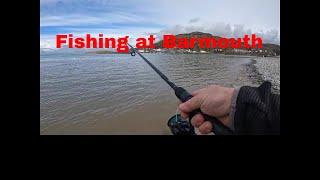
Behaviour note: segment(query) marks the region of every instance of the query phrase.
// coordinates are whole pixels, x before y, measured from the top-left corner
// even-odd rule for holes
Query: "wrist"
[[[235,92],[235,88],[227,88],[226,93],[226,104],[227,114],[230,114],[232,106],[232,99]]]
[[[229,117],[229,122],[228,126],[233,130],[234,130],[234,118],[236,110],[237,97],[238,97],[239,92],[240,88],[238,86],[236,89],[235,87],[231,98],[230,110]]]

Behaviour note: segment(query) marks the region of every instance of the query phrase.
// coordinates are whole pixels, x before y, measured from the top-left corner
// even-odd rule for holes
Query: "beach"
[[[255,80],[254,81],[262,83],[264,81],[268,81],[272,83],[272,91],[275,93],[280,94],[280,57],[256,57],[252,59],[252,61],[249,66],[250,66],[251,70],[248,71],[248,76],[253,77],[251,78]]]

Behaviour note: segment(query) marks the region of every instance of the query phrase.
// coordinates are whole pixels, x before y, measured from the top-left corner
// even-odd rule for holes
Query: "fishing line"
[[[178,122],[178,109],[180,108],[177,107],[175,115],[176,117],[176,122]]]

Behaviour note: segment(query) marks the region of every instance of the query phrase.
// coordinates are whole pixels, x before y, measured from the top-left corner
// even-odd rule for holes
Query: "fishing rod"
[[[195,134],[194,132],[194,128],[191,124],[190,122],[193,116],[199,113],[203,115],[205,121],[209,121],[212,123],[213,127],[212,132],[217,135],[229,135],[234,134],[233,130],[226,126],[220,121],[215,117],[210,116],[203,113],[200,109],[196,109],[189,114],[189,124],[186,124],[186,123],[182,121],[178,121],[178,125],[174,123],[172,123],[171,119],[178,118],[178,114],[169,120],[168,125],[175,135],[176,134]],[[131,47],[130,52],[131,56],[135,56],[137,54],[159,75],[174,91],[176,96],[181,102],[185,102],[192,98],[193,97],[188,91],[181,87],[176,86],[173,82],[171,82],[167,76],[166,76],[158,69],[146,58],[138,51],[132,46],[129,44],[127,45]],[[184,133],[179,132],[180,130],[184,132]]]

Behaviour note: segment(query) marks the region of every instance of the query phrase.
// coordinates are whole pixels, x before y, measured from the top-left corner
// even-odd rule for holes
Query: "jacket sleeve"
[[[234,116],[234,127],[236,134],[280,134],[280,95],[274,94],[271,93],[271,82],[264,82],[261,86],[257,87],[253,87],[245,86],[241,87],[238,93],[236,104],[236,110]]]

